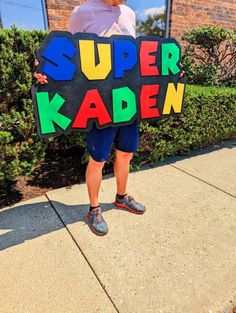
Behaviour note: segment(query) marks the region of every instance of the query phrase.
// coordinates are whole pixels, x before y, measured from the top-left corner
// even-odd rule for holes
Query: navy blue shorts
[[[125,126],[113,127],[109,127],[102,129],[97,129],[95,125],[93,125],[92,129],[88,132],[86,138],[87,146],[87,150],[90,155],[95,161],[100,162],[106,161],[108,158],[112,147],[113,141],[114,143],[115,149],[120,150],[124,152],[134,152],[138,149],[139,136],[138,123],[136,120],[133,124]]]

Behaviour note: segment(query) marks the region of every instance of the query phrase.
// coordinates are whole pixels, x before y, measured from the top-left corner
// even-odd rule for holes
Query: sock
[[[127,194],[127,193],[123,195],[121,195],[117,193],[117,197],[119,200],[124,199]]]
[[[92,206],[90,206],[90,210],[92,210],[99,207],[99,205],[94,207]]]

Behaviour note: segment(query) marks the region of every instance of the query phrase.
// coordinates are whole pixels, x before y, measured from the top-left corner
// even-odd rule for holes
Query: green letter
[[[55,127],[53,123],[55,123],[65,131],[71,122],[71,119],[65,116],[58,112],[60,108],[61,108],[65,101],[57,92],[51,101],[49,101],[49,93],[47,92],[37,92],[36,95],[38,109],[39,119],[42,134],[55,133]]]
[[[180,48],[174,43],[163,43],[161,47],[162,47],[162,75],[171,75],[169,74],[169,70],[171,71],[173,75],[175,75],[180,72],[180,70],[177,64],[180,60]]]
[[[130,121],[136,113],[137,112],[136,103],[136,98],[134,93],[127,87],[124,87],[112,90],[113,106],[113,123],[118,123]],[[123,106],[123,102],[126,102],[126,106],[124,109]]]

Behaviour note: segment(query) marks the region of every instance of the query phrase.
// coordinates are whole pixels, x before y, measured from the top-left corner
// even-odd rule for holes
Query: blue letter
[[[76,66],[68,60],[65,56],[72,58],[76,52],[76,48],[68,39],[64,38],[54,38],[47,47],[42,56],[48,60],[45,64],[43,68],[43,72],[55,80],[59,81],[64,80],[72,80],[73,75],[76,69]]]
[[[128,40],[114,40],[114,78],[123,78],[124,76],[124,71],[129,70],[133,68],[137,62],[137,49],[135,44]]]

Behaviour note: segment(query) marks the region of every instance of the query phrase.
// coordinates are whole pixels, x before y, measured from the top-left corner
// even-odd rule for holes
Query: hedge
[[[0,158],[0,181],[13,180],[20,175],[30,175],[34,170],[36,165],[44,158],[47,148],[58,144],[63,150],[72,145],[79,145],[85,152],[85,144],[84,133],[75,133],[65,137],[53,138],[42,140],[36,134],[30,90],[33,80],[33,63],[36,51],[48,32],[38,31],[25,31],[14,28],[10,30],[0,30]],[[161,120],[157,122],[140,124],[140,147],[133,160],[133,167],[138,167],[143,163],[163,160],[169,156],[188,153],[192,150],[217,143],[230,138],[236,134],[236,90],[232,88],[212,87],[188,86],[186,94],[184,113],[180,116]]]
[[[184,104],[184,112],[178,117],[171,117],[166,120],[156,122],[151,125],[147,123],[140,125],[140,147],[136,157],[136,162],[153,162],[156,160],[163,160],[167,157],[179,154],[181,155],[186,154],[193,150],[212,145],[234,137],[236,133],[236,88],[216,87],[187,86]]]

